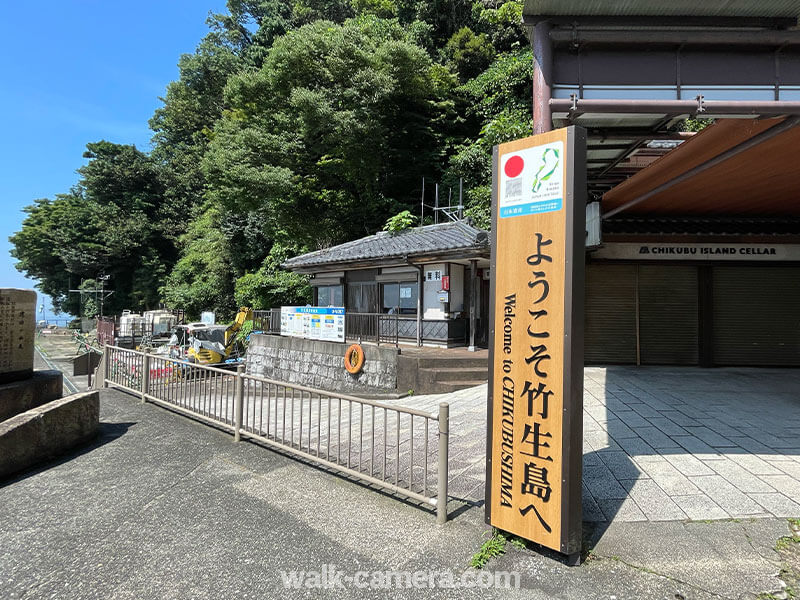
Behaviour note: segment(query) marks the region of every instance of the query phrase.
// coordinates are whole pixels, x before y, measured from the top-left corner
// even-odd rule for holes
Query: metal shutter
[[[800,269],[793,267],[754,266],[750,267],[716,267],[713,271],[714,316],[713,321],[714,361],[716,365],[787,366],[800,366]]]
[[[591,364],[635,364],[636,360],[635,283],[635,265],[625,265],[588,264],[586,270],[585,339],[585,362]]]
[[[697,268],[692,266],[673,266],[639,265],[639,284],[640,352],[642,364],[661,365],[698,365],[698,279]]]

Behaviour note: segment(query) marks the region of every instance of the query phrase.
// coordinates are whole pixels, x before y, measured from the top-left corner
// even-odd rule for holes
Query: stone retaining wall
[[[293,383],[326,390],[357,394],[382,393],[395,393],[397,386],[397,364],[398,354],[396,348],[364,345],[365,363],[361,372],[353,376],[344,369],[344,354],[350,344],[262,334],[251,335],[247,353],[247,373],[289,383]]]
[[[21,413],[61,397],[62,393],[62,372],[53,370],[42,370],[34,372],[33,376],[24,380],[6,384],[0,384],[0,422],[15,416]]]
[[[96,436],[99,428],[99,393],[95,391],[78,394],[55,400],[41,406],[27,411],[0,423],[0,479],[61,455],[78,445],[87,442]]]

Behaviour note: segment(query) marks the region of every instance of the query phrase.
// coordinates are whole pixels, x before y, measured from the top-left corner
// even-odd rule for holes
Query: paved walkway
[[[703,369],[681,368],[586,367],[585,372],[584,421],[584,521],[595,522],[706,520],[765,516],[800,517],[800,369]],[[451,403],[451,492],[458,497],[479,503],[483,498],[486,401],[486,385],[444,396],[423,396],[396,401],[432,412],[442,399]]]
[[[616,523],[586,528],[586,541],[593,554],[579,567],[568,567],[552,553],[508,547],[508,554],[489,563],[488,571],[508,571],[520,574],[520,589],[462,589],[424,588],[360,589],[351,584],[341,589],[296,589],[283,586],[281,571],[309,572],[330,565],[350,576],[357,572],[405,571],[469,573],[469,560],[489,534],[480,506],[465,505],[446,526],[438,526],[431,512],[251,443],[233,444],[231,435],[113,390],[101,391],[101,436],[90,445],[0,485],[0,598],[118,599],[335,598],[491,598],[537,600],[631,600],[670,598],[698,600],[755,598],[759,592],[779,590],[780,557],[773,549],[777,538],[791,534],[785,518],[714,522]]]
[[[800,369],[718,369],[635,367],[585,368],[583,509],[585,522],[713,520],[750,517],[800,517]],[[254,383],[245,387],[244,428],[384,479],[427,496],[435,495],[436,469],[436,423],[417,418],[411,435],[411,418],[334,401],[321,401]],[[486,384],[450,394],[406,397],[385,404],[412,407],[435,415],[442,400],[451,404],[450,494],[454,503],[482,504],[485,484]],[[159,396],[187,409],[233,423],[233,380],[229,375],[204,384],[201,378],[169,380],[150,382]],[[424,429],[427,425],[432,443],[424,450]]]

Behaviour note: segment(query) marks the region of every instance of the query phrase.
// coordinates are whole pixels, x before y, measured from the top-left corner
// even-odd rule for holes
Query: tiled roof
[[[489,252],[489,236],[487,232],[472,226],[467,220],[413,228],[396,233],[383,232],[336,246],[294,257],[283,263],[284,268],[292,269],[352,262],[375,261],[393,258],[417,257],[462,251],[485,251],[487,257]]]

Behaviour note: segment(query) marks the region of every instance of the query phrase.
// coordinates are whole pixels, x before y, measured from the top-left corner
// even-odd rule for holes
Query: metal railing
[[[365,313],[345,312],[345,339],[353,341],[357,341],[398,345],[400,339],[417,339],[417,320],[416,316],[381,313]],[[253,330],[274,334],[280,334],[281,328],[280,309],[254,310],[253,321]]]
[[[398,346],[400,338],[416,338],[417,317],[403,316],[397,314],[375,313],[345,313],[345,336],[347,340],[373,342],[379,345],[383,343],[389,343]]]
[[[106,345],[104,356],[105,386],[111,385],[137,395],[144,401],[150,401],[233,432],[235,442],[245,437],[344,473],[366,482],[435,507],[439,524],[447,521],[449,429],[449,404],[441,403],[437,414],[272,380],[244,373],[244,366],[239,366],[236,372]],[[437,435],[438,443],[430,440]]]
[[[274,309],[258,310],[253,310],[253,330],[268,333],[280,334],[281,326],[281,308],[272,308]]]

